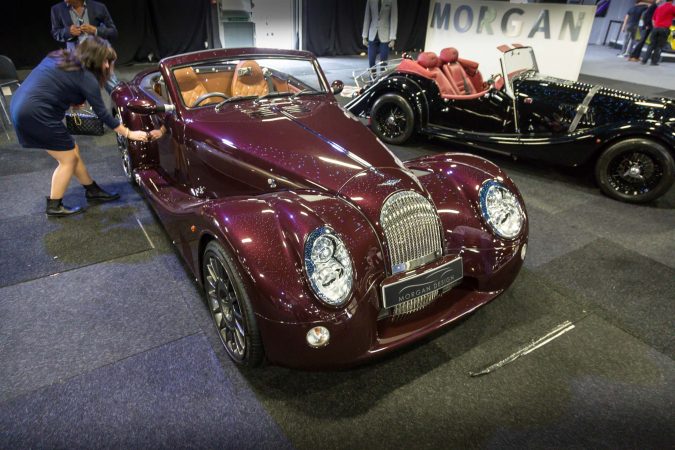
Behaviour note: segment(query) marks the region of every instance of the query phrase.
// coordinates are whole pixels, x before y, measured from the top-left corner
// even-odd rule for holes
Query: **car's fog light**
[[[526,255],[527,251],[527,243],[525,243],[522,245],[521,252],[521,259],[524,260],[525,260]]]
[[[330,334],[327,328],[322,326],[318,326],[313,328],[308,331],[306,336],[307,342],[310,347],[317,348],[322,347],[328,344],[330,338]]]

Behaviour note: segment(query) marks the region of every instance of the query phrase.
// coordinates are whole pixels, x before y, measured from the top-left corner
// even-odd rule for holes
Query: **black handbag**
[[[104,134],[104,129],[102,120],[92,111],[87,109],[80,109],[74,110],[72,109],[67,111],[65,116],[68,132],[73,135],[89,135],[100,136]]]

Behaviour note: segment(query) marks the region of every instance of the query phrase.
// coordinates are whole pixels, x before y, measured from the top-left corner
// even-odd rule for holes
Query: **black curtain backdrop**
[[[363,45],[361,36],[366,4],[366,0],[355,0],[351,1],[337,0],[308,0],[303,3],[303,26],[304,48],[319,56],[354,55],[367,50]],[[397,39],[395,47],[396,51],[417,51],[423,48],[426,34],[426,24],[429,11],[429,0],[398,0],[398,24]]]
[[[210,0],[102,0],[107,7],[119,31],[119,37],[111,43],[118,53],[117,65],[140,61],[147,61],[150,55],[155,61],[163,57],[180,53],[204,49],[205,43],[214,41],[206,33],[212,26],[212,6]],[[63,46],[51,37],[50,9],[59,0],[13,0],[7,3],[5,13],[0,16],[0,54],[10,57],[18,68],[33,68],[49,52]]]

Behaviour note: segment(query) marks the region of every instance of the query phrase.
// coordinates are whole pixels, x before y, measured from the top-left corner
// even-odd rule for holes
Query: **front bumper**
[[[507,251],[499,249],[464,251],[464,278],[460,284],[438,297],[432,304],[421,310],[398,318],[389,317],[378,320],[379,311],[379,286],[373,286],[364,298],[360,299],[331,320],[316,322],[281,322],[258,317],[258,323],[268,360],[273,363],[289,367],[314,370],[349,367],[369,360],[405,346],[450,324],[500,295],[514,280],[522,265],[521,250],[526,241],[522,239]],[[331,335],[329,344],[320,348],[310,348],[306,341],[306,333],[312,328],[320,325],[326,327]],[[494,261],[502,262],[495,266]]]

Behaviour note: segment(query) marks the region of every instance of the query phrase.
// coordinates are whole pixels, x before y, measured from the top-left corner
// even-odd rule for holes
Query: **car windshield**
[[[532,48],[528,47],[522,47],[520,48],[515,48],[504,53],[503,58],[503,63],[504,77],[510,82],[518,77],[532,72],[536,73],[538,72],[538,68],[535,56]]]
[[[279,97],[293,97],[323,93],[327,92],[313,59],[301,59],[265,57],[265,58],[232,59],[219,61],[211,61],[175,68],[173,72],[183,102],[188,108],[192,108],[219,104],[222,108],[225,104],[248,100],[256,100],[273,99]]]

